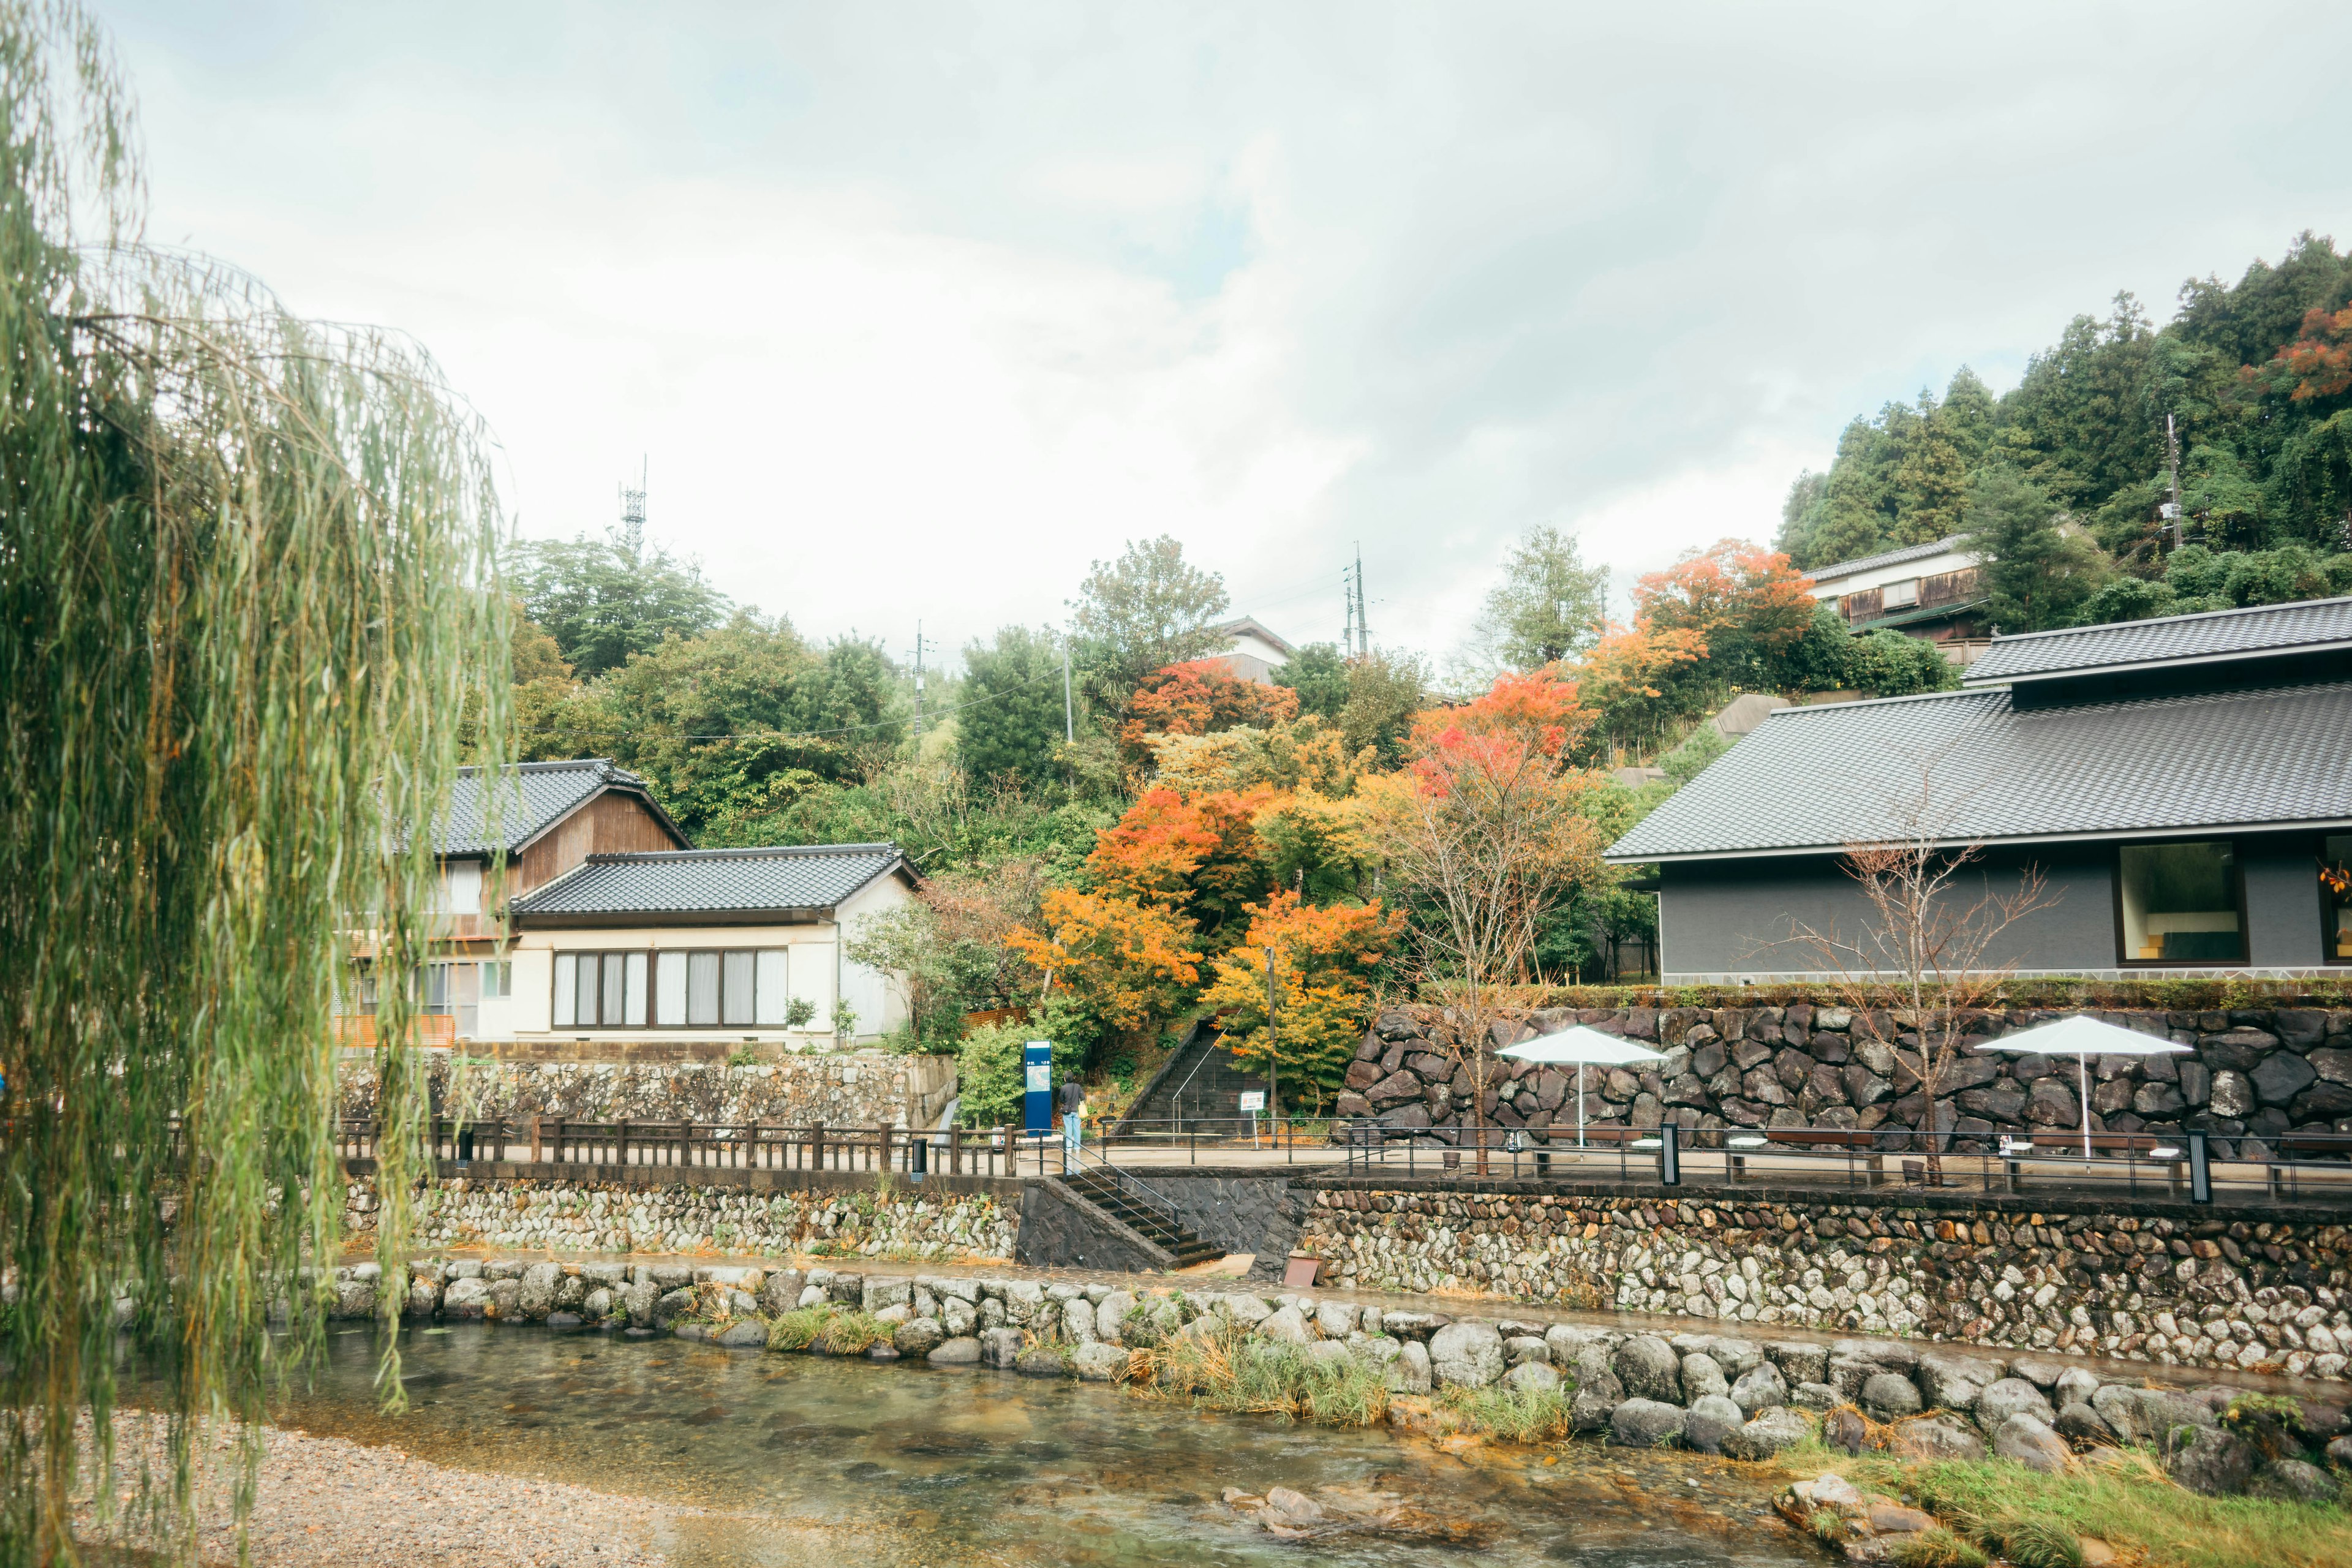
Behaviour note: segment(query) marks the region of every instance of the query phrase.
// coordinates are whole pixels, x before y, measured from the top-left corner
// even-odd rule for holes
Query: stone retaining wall
[[[455,1179],[420,1189],[415,1235],[426,1247],[525,1247],[557,1252],[713,1253],[729,1256],[758,1256],[786,1252],[913,1258],[1012,1258],[1019,1237],[1019,1203],[1012,1184],[937,1177],[921,1185],[877,1184],[870,1177],[831,1180],[793,1172],[799,1186],[756,1189],[742,1184],[515,1178]],[[377,1198],[373,1176],[348,1183],[346,1228],[352,1235],[373,1231]]]
[[[1487,1049],[1580,1023],[1654,1045],[1666,1058],[1644,1069],[1584,1068],[1587,1119],[1592,1125],[1654,1127],[1669,1119],[1692,1130],[1808,1125],[1913,1128],[1925,1124],[1916,1034],[1896,1015],[1794,1005],[1748,1008],[1549,1009],[1508,1016]],[[2095,1131],[2174,1133],[2190,1127],[2212,1131],[2216,1159],[2263,1157],[2260,1141],[2296,1131],[2352,1131],[2352,1009],[2263,1007],[2220,1012],[2096,1012],[2091,1016],[2194,1047],[2194,1055],[2105,1058],[2093,1063],[2092,1124]],[[1359,1049],[1337,1110],[1454,1142],[1470,1122],[1471,1075],[1453,1060],[1454,1027],[1445,1010],[1418,1005],[1382,1013]],[[1980,1012],[1941,1083],[1936,1124],[1968,1136],[2082,1123],[2074,1059],[1974,1053],[1973,1044],[2069,1015],[2046,1009]],[[1486,1095],[1488,1125],[1538,1129],[1575,1121],[1576,1069],[1498,1060]]]
[[[468,1064],[452,1089],[451,1063],[437,1059],[431,1069],[434,1101],[445,1113],[520,1121],[538,1114],[593,1121],[746,1122],[853,1127],[931,1125],[953,1090],[953,1067],[945,1058],[871,1051],[803,1055],[743,1066],[694,1062],[519,1061]],[[341,1064],[338,1076],[342,1116],[362,1119],[373,1115],[377,1085],[372,1062],[355,1058]]]
[[[1718,1196],[1674,1198],[1328,1187],[1316,1193],[1302,1234],[1342,1287],[1421,1292],[1470,1289],[1524,1300],[1661,1313],[1717,1321],[1867,1332],[2344,1380],[2352,1345],[2352,1234],[2344,1225],[2114,1213],[1950,1199],[1916,1205]]]

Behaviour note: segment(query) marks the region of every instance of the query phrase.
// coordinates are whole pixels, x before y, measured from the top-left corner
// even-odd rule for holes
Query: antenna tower
[[[623,546],[633,560],[642,552],[646,515],[646,477],[649,473],[649,461],[641,456],[641,474],[638,486],[633,489],[624,481],[619,488],[620,508],[620,528]]]
[[[919,741],[923,733],[923,705],[925,688],[925,669],[924,663],[925,643],[921,622],[919,618],[914,653],[914,732]]]

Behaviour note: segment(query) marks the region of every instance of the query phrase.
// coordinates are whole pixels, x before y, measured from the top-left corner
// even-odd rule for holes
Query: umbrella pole
[[[2084,1156],[2087,1165],[2092,1159],[2089,1095],[2087,1086],[2087,1053],[2078,1053],[2078,1083],[2080,1088]]]
[[[1586,1145],[1585,1117],[1585,1094],[1582,1080],[1583,1063],[1577,1064],[1579,1147],[1582,1150]]]

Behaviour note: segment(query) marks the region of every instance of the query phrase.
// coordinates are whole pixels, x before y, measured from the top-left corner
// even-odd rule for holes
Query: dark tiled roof
[[[645,791],[644,780],[602,758],[517,764],[508,770],[494,790],[482,769],[461,768],[453,786],[450,809],[435,851],[445,856],[484,855],[496,848],[514,853],[607,787],[619,786],[644,796],[645,802],[667,825],[670,821]],[[495,834],[485,826],[491,807],[496,806]],[[685,835],[668,824],[683,842]]]
[[[659,852],[593,856],[571,872],[513,901],[510,910],[517,916],[786,912],[830,909],[902,862],[898,846],[886,843],[829,846]]]
[[[1835,563],[1807,574],[1817,585],[1872,570],[1922,559],[1957,550],[1965,536],[1957,534],[1937,541],[1907,546],[1857,560]]]
[[[2333,645],[2352,645],[2352,596],[2150,619],[1998,637],[1965,674],[1968,683],[1979,684],[2166,664],[2207,661],[2274,652],[2286,653]]]
[[[2334,683],[2014,710],[2007,688],[1780,710],[1632,829],[1608,853],[1615,860],[1814,850],[1911,837],[1915,824],[1946,842],[2119,836],[2215,826],[2352,819],[2352,683]]]

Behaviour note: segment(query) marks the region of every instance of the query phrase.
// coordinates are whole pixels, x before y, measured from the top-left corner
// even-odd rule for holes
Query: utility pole
[[[1355,631],[1356,603],[1349,568],[1343,566],[1341,585],[1345,608],[1345,620],[1339,646],[1344,657],[1353,655],[1356,641]]]
[[[2171,501],[2169,510],[2172,525],[2173,543],[2176,550],[2181,547],[2185,539],[2185,519],[2179,479],[2180,457],[2175,416],[2168,412],[2166,419]]]
[[[1278,1109],[1278,1057],[1276,1019],[1277,1002],[1276,973],[1277,948],[1270,943],[1265,949],[1267,970],[1269,1087],[1268,1106],[1269,1126]]]
[[[925,643],[921,622],[919,617],[914,656],[914,732],[919,741],[923,733],[923,702],[925,691],[925,675],[924,661]]]
[[[1063,680],[1065,694],[1066,743],[1075,745],[1074,711],[1069,650],[1066,641],[1062,651]]]
[[[1364,584],[1363,564],[1360,541],[1356,552],[1354,584],[1354,620],[1358,642],[1357,652],[1359,658],[1368,658],[1370,636]]]

